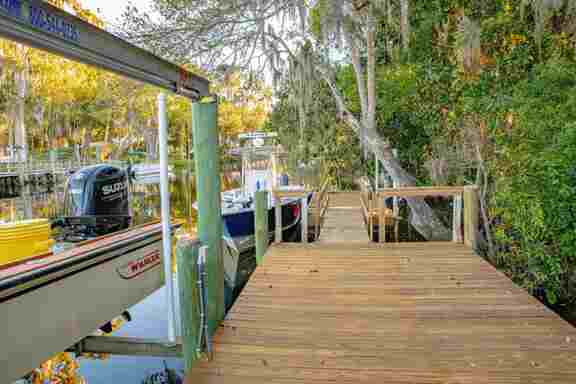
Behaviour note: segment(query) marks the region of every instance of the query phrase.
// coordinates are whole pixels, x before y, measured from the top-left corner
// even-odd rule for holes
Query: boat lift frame
[[[195,151],[196,177],[198,188],[198,203],[200,215],[198,226],[198,237],[202,244],[208,247],[207,267],[209,272],[208,289],[210,304],[207,315],[210,332],[214,331],[224,315],[222,263],[221,246],[220,170],[218,151],[217,98],[207,103],[198,102],[209,95],[209,81],[132,44],[81,19],[41,0],[0,0],[0,37],[49,52],[78,62],[94,66],[184,96],[192,101],[192,110]],[[119,339],[107,338],[102,351],[102,338],[90,337],[81,343],[83,352],[88,352],[89,346],[95,343],[94,349],[99,352],[118,353],[130,353],[156,355],[172,355],[181,351],[181,347],[174,343],[175,314],[171,313],[168,344],[162,341],[150,340]],[[165,95],[160,94],[158,100],[161,161],[161,181],[163,221],[170,220],[167,169],[167,123]],[[170,302],[168,306],[173,306],[172,279],[167,278],[171,269],[170,225],[163,226],[166,283]],[[185,358],[192,346],[183,345]],[[189,310],[189,303],[180,303],[184,311]],[[185,295],[187,287],[180,287],[181,294]],[[126,352],[126,345],[132,345]]]
[[[83,63],[95,66],[144,83],[151,84],[194,100],[209,95],[209,81],[192,73],[149,52],[133,45],[83,20],[41,0],[2,0],[0,4],[0,36]]]

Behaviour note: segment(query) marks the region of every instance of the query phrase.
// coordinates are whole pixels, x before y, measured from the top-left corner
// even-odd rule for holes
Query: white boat
[[[81,243],[70,249],[59,253],[50,253],[0,267],[0,377],[5,383],[15,381],[57,353],[73,345],[165,284],[162,263],[162,229],[159,222],[136,227]]]

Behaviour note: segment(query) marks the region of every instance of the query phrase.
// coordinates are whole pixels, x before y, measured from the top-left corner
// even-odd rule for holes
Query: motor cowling
[[[126,170],[110,165],[97,165],[79,169],[69,177],[67,183],[65,202],[66,217],[64,219],[64,227],[72,229],[75,234],[87,237],[99,236],[114,232],[128,227],[131,220],[129,190],[129,178]]]

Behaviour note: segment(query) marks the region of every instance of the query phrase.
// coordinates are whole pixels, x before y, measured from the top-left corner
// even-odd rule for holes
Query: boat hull
[[[0,350],[0,377],[8,382],[18,379],[60,351],[64,350],[92,333],[102,325],[164,285],[162,262],[162,243],[161,226],[155,225],[148,228],[142,228],[131,234],[129,230],[120,234],[107,236],[101,241],[92,242],[61,254],[37,259],[28,263],[37,263],[36,268],[32,269],[25,265],[15,265],[7,269],[0,270],[0,339],[2,343]]]
[[[224,221],[229,234],[233,238],[242,238],[254,235],[255,225],[254,210],[250,208],[231,213],[224,213],[223,216]],[[283,229],[291,228],[300,221],[300,199],[293,199],[282,204],[282,217]],[[269,231],[273,233],[275,229],[275,210],[273,206],[272,208],[268,209],[268,217]]]

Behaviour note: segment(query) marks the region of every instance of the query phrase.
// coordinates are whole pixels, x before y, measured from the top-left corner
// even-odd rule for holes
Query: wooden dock
[[[263,265],[258,268],[215,336],[213,361],[199,362],[187,378],[187,384],[219,383],[250,384],[287,383],[444,383],[448,384],[507,383],[574,383],[576,379],[576,330],[520,288],[463,244],[449,243],[368,243],[365,229],[353,230],[362,212],[355,212],[353,195],[333,195],[320,242],[308,245],[294,244],[275,245],[268,250]]]
[[[320,243],[365,242],[369,241],[367,229],[365,229],[359,197],[358,193],[345,193],[334,193],[330,198],[330,206],[324,218],[323,226],[319,240]]]

